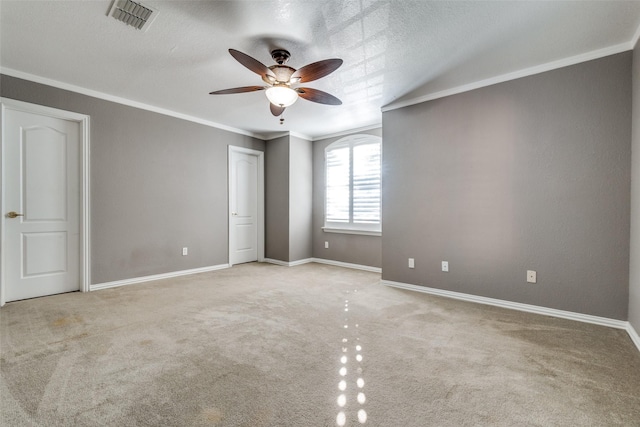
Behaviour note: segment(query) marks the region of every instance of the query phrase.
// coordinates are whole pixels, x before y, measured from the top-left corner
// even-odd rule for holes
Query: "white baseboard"
[[[416,285],[386,280],[380,280],[383,285],[440,296],[471,302],[511,309],[526,312],[544,315],[614,328],[626,330],[632,341],[640,352],[640,337],[630,322],[561,310],[538,306],[484,297]]]
[[[267,258],[264,258],[263,262],[277,265],[284,266],[289,266],[289,263],[284,261]]]
[[[381,273],[382,269],[378,267],[375,267],[357,264],[343,262],[325,259],[319,258],[312,258],[313,262],[330,265],[360,270],[368,271],[377,273]]]
[[[640,352],[640,337],[630,322],[626,322],[628,323],[628,325],[626,329],[631,339],[634,343]]]
[[[264,262],[282,266],[291,267],[295,266],[309,263],[313,262],[313,259],[311,258],[304,259],[291,262],[288,262],[274,259],[266,258],[265,257]]]
[[[479,296],[416,285],[386,280],[381,280],[381,284],[392,287],[409,290],[471,302],[560,318],[626,330],[633,342],[640,352],[640,336],[629,322],[544,307],[508,301]],[[222,264],[213,266],[140,277],[91,285],[89,290],[92,291],[164,279],[230,268],[229,264]],[[330,265],[367,271],[381,273],[381,268],[318,258],[309,258],[292,262],[287,262],[273,259],[265,258],[263,262],[289,267],[315,262]]]
[[[90,285],[89,291],[92,291],[128,285],[176,277],[181,276],[201,273],[229,268],[229,264],[222,264],[213,266],[199,268],[187,270],[177,271],[166,273],[121,280]]]
[[[381,273],[381,268],[363,265],[318,258],[309,258],[292,262],[287,262],[273,259],[265,258],[264,262],[270,263],[282,266],[291,267],[295,266],[314,262],[317,263],[341,267],[354,269],[368,271],[372,272]]]
[[[404,289],[461,300],[527,312],[588,323],[615,328],[629,330],[630,322],[567,311],[538,306],[508,301],[478,296],[462,293],[397,282],[385,280],[381,280],[383,285]]]

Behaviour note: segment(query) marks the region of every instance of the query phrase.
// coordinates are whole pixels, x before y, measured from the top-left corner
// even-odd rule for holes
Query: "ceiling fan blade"
[[[231,88],[229,89],[221,90],[210,92],[211,95],[230,94],[243,93],[263,90],[266,88],[262,86],[246,86],[244,87]]]
[[[238,51],[234,49],[229,49],[229,53],[239,62],[244,66],[255,73],[261,76],[269,76],[276,77],[274,73],[265,65],[248,55],[242,52]]]
[[[270,103],[270,110],[273,115],[277,117],[278,116],[279,116],[284,112],[286,107],[282,107],[274,105],[275,104]]]
[[[331,73],[341,66],[344,60],[340,59],[328,59],[307,65],[297,70],[291,75],[291,79],[300,78],[299,82],[302,83],[313,81],[321,78]]]
[[[342,104],[341,100],[334,96],[330,94],[316,89],[310,88],[298,88],[294,90],[296,90],[301,98],[314,102],[323,104],[332,105],[340,105]]]

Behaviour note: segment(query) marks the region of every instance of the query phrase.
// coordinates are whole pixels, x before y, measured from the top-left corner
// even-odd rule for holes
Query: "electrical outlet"
[[[329,247],[329,242],[327,241],[325,241],[324,244],[325,249],[328,249]]]
[[[449,270],[449,265],[448,261],[442,261],[441,266],[442,271],[444,272],[448,272]]]
[[[537,281],[537,275],[536,271],[531,270],[527,270],[527,282],[530,283],[536,283]]]
[[[415,263],[414,258],[408,258],[408,267],[412,269],[415,268]]]
[[[187,256],[188,254],[188,249],[187,247],[183,247],[182,250],[182,254],[183,256]]]

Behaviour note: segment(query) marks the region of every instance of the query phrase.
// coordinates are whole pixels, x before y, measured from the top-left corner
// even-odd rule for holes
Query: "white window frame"
[[[382,224],[382,209],[380,200],[380,222],[375,224],[357,223],[353,223],[353,148],[359,145],[365,145],[375,143],[380,144],[381,154],[381,164],[382,162],[382,138],[374,135],[364,134],[350,135],[332,143],[325,148],[324,159],[324,224],[323,231],[335,233],[371,235],[380,236]],[[349,222],[342,222],[328,221],[326,216],[327,214],[327,155],[330,150],[349,148],[351,165],[350,170],[350,214]],[[380,179],[382,182],[382,169]]]

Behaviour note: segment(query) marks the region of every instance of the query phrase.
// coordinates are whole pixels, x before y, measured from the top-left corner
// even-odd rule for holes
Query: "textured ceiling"
[[[640,2],[600,1],[489,2],[374,0],[167,1],[147,0],[141,2],[157,10],[157,17],[148,30],[138,31],[106,16],[112,1],[0,1],[0,6],[0,66],[4,73],[19,76],[33,76],[102,93],[266,137],[288,131],[313,138],[381,123],[381,107],[424,99],[478,82],[573,57],[587,58],[629,50],[636,38],[640,20]],[[300,100],[286,111],[284,125],[271,115],[263,92],[214,96],[208,92],[232,87],[262,84],[260,77],[243,67],[228,54],[228,47],[242,51],[269,65],[274,64],[269,53],[272,48],[285,48],[293,54],[288,64],[295,68],[327,58],[342,58],[345,64],[330,76],[305,85],[334,94],[343,101],[343,106],[327,106]]]

